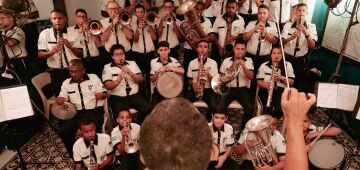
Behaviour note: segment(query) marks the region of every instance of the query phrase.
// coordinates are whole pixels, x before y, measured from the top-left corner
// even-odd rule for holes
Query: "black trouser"
[[[115,165],[116,166],[115,169],[124,170],[143,170],[145,167],[142,163],[140,159],[140,155],[138,150],[137,152],[131,154],[127,153],[126,153],[123,155],[116,156]]]
[[[225,108],[227,108],[231,102],[235,100],[239,102],[241,105],[244,111],[244,112],[241,125],[241,129],[243,129],[244,128],[247,121],[253,117],[253,103],[251,99],[251,96],[250,89],[246,87],[239,87],[237,88],[230,88],[229,92],[226,94],[222,96],[220,96],[219,103],[221,105]]]
[[[145,97],[149,102],[151,94],[150,77],[150,64],[151,60],[155,58],[153,51],[145,54],[144,53],[132,52],[132,57],[136,63],[139,67],[144,77],[144,79],[145,81],[139,84],[139,93]]]
[[[28,61],[33,61],[37,58],[38,50],[37,44],[38,40],[39,34],[37,27],[37,22],[30,22],[32,23],[25,24],[22,28],[25,33],[25,37],[26,41],[25,42],[25,46],[27,50],[28,54]]]
[[[51,83],[51,87],[54,95],[57,96],[58,96],[61,90],[62,83],[68,78],[69,78],[69,73],[68,69],[51,69],[47,71],[50,73]]]
[[[252,21],[258,20],[257,14],[241,14],[240,12],[240,16],[244,19],[245,25],[249,25],[247,24]]]
[[[247,53],[247,57],[248,56],[252,59],[254,67],[254,75],[256,76],[258,72],[258,70],[261,65],[262,64],[269,61],[270,57],[269,55],[263,56],[258,56]],[[252,101],[255,101],[255,97],[257,85],[256,78],[254,78],[251,82],[251,88],[250,86],[251,94]]]
[[[137,122],[140,126],[146,117],[151,111],[153,107],[144,97],[137,93],[132,95],[126,96],[121,97],[121,96],[110,95],[109,99],[108,100],[110,108],[111,108],[114,115],[113,114],[113,118],[119,111],[132,108],[137,110],[139,113],[138,112]]]
[[[305,60],[307,55],[299,57],[294,57],[290,55],[286,54],[286,60],[290,62],[291,63],[294,70],[295,78],[294,85],[292,86],[296,88],[300,91],[302,91],[306,90],[304,85],[306,77],[305,64]]]
[[[270,108],[266,107],[266,103],[268,99],[268,89],[263,89],[265,88],[260,89],[258,95],[262,103],[265,115],[266,114],[268,114],[274,117],[279,119],[280,118],[284,115],[283,114],[281,107],[281,96],[284,90],[284,88],[280,87],[276,87],[278,88],[274,88],[272,96],[272,103]]]
[[[187,76],[188,67],[190,62],[195,59],[197,58],[197,52],[193,50],[187,49],[185,49],[184,52],[183,66],[184,70],[185,71],[183,77],[184,75],[184,81],[183,92],[186,96],[187,91],[188,93],[189,87],[188,82],[189,78]]]
[[[178,60],[179,56],[178,49],[179,51],[179,45],[176,46],[172,48],[170,48],[170,52],[169,56],[170,56]]]
[[[11,72],[12,75],[17,74],[14,76],[18,76],[19,80],[20,78],[21,83],[25,83],[24,84],[28,83],[29,79],[29,73],[27,71],[27,65],[25,61],[26,56],[21,58],[13,58],[7,61],[6,65],[8,68],[9,69],[13,71],[14,72]]]
[[[96,127],[96,132],[98,133],[102,133],[102,127],[104,120],[104,107],[99,107],[95,109],[83,110],[78,110],[76,116],[73,118],[65,121],[61,123],[60,130],[59,134],[62,139],[69,154],[71,158],[73,153],[72,150],[73,144],[76,142],[75,135],[77,132],[78,127],[79,129],[78,120],[80,119],[86,116],[86,117],[91,116],[94,121],[95,119]]]
[[[86,72],[86,74],[96,74],[100,79],[102,78],[103,64],[102,66],[101,61],[99,57],[85,57],[87,58],[83,58],[82,60],[85,66]]]
[[[244,160],[240,167],[241,170],[255,170],[255,169],[251,160]]]
[[[151,104],[154,106],[161,102],[162,100],[167,99],[161,95],[157,90],[157,88],[154,88],[154,91],[151,98]]]
[[[218,95],[210,88],[204,88],[202,100],[208,105],[208,109],[206,114],[205,116],[207,120],[207,121],[211,121],[212,114],[214,113],[216,105],[217,105],[218,99]],[[192,102],[199,100],[197,97],[196,99],[196,95],[193,89],[191,88],[186,96],[186,98]]]
[[[227,158],[223,164],[223,166],[219,169],[224,170],[239,170],[240,166],[240,164],[239,166],[235,160],[233,160],[230,156],[228,157]],[[210,161],[209,165],[208,166],[207,170],[215,170],[216,164],[217,166],[218,161]],[[221,155],[225,154],[223,153],[221,154],[219,155]]]

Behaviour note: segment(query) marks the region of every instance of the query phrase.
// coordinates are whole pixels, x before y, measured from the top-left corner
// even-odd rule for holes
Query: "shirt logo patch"
[[[88,87],[89,91],[93,91],[94,89],[94,85],[88,85]]]

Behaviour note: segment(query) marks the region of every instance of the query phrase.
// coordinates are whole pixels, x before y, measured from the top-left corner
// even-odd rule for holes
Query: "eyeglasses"
[[[113,56],[121,56],[126,54],[122,52],[123,53],[113,53]]]

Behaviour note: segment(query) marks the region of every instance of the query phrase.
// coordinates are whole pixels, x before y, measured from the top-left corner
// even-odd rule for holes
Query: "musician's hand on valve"
[[[270,89],[271,86],[271,82],[269,81],[265,81],[266,88],[269,89]]]
[[[63,105],[65,101],[65,98],[63,97],[57,97],[55,100],[56,104],[61,105]]]
[[[139,20],[138,26],[138,30],[139,29],[145,28],[144,27],[146,24],[147,23],[143,20]]]
[[[226,159],[226,156],[224,155],[222,155],[218,157],[218,163],[215,167],[216,169],[220,169],[223,165]]]
[[[121,135],[123,136],[127,135],[130,131],[130,129],[128,125],[124,127],[121,131]]]
[[[280,79],[281,78],[281,74],[278,72],[274,72],[273,75],[275,79]]]
[[[245,61],[241,59],[240,59],[236,61],[236,63],[243,67],[245,67]]]

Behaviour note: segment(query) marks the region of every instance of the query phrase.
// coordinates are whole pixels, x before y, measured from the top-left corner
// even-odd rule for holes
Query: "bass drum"
[[[345,155],[345,151],[343,145],[340,144],[333,139],[324,138],[317,141],[308,154],[309,160],[311,164],[318,168],[323,169],[332,169],[339,168],[344,159]]]
[[[180,75],[176,73],[172,72],[163,72],[159,78],[158,76],[158,79],[156,83],[156,87],[160,95],[161,95],[166,98],[172,98],[177,97],[181,93],[183,86],[183,81]]]
[[[57,118],[61,120],[68,120],[73,118],[77,114],[76,109],[74,105],[68,102],[64,102],[64,104],[62,105],[52,104],[51,109],[51,113]]]

